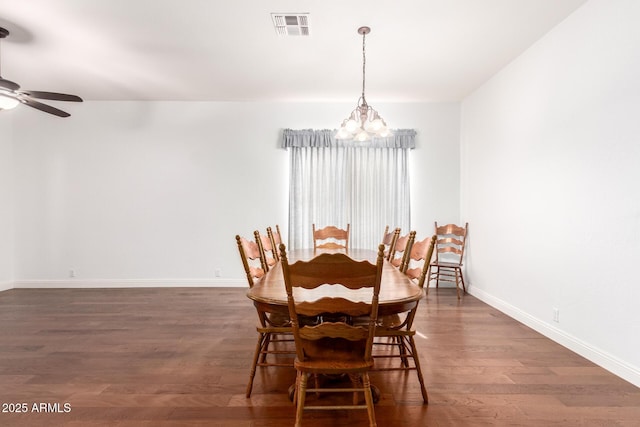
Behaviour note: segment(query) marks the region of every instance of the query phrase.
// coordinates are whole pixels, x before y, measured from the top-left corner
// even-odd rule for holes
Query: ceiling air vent
[[[280,13],[271,13],[272,18],[276,32],[280,36],[310,36],[309,25],[309,14],[307,13],[288,14]]]

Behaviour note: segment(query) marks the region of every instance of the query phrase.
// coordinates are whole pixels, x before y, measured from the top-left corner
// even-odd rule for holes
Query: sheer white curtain
[[[312,223],[321,228],[330,224],[344,229],[349,222],[351,228],[350,247],[375,249],[381,240],[385,226],[398,227],[408,231],[410,226],[410,215],[408,155],[410,149],[415,147],[415,130],[395,130],[393,136],[362,143],[334,139],[332,130],[298,130],[284,129],[283,144],[290,152],[289,245],[291,249],[312,247]]]

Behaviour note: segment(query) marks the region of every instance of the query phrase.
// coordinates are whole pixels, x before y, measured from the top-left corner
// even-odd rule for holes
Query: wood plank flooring
[[[285,392],[294,379],[293,368],[258,368],[252,396],[248,400],[244,394],[256,338],[255,311],[242,288],[147,288],[143,289],[71,289],[37,290],[17,289],[0,292],[0,401],[6,411],[11,404],[28,404],[26,413],[0,412],[0,426],[137,426],[172,426],[277,427],[293,425],[294,409]],[[418,346],[431,403],[423,405],[415,372],[373,372],[371,377],[382,393],[375,412],[379,426],[640,426],[640,389],[635,387],[468,295],[458,302],[454,289],[439,289],[422,301],[416,321]],[[305,426],[366,426],[366,413],[358,411],[305,412]]]

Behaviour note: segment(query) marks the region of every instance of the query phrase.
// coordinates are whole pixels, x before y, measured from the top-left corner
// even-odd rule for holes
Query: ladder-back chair
[[[254,230],[254,237],[259,249],[262,256],[262,268],[267,272],[275,265],[278,260],[277,250],[275,246],[273,246],[273,242],[267,231],[267,234],[261,234],[258,230]]]
[[[282,238],[279,227],[276,223],[276,230],[275,233],[271,227],[267,227],[267,234],[271,242],[271,246],[273,250],[273,255],[277,261],[279,258],[278,246],[282,243]]]
[[[312,229],[314,249],[342,249],[347,250],[349,245],[350,224],[347,224],[346,229],[341,229],[335,226],[328,226],[320,229],[316,229],[316,223],[312,224]]]
[[[391,338],[391,341],[376,341],[376,345],[398,348],[398,353],[390,352],[373,354],[376,359],[400,358],[401,362],[399,366],[391,366],[387,364],[376,364],[375,370],[385,371],[400,370],[415,370],[418,378],[424,403],[428,403],[428,396],[421,368],[419,356],[414,337],[416,332],[413,325],[419,302],[417,300],[406,313],[379,317],[378,326],[376,330],[376,337],[384,337]],[[428,273],[430,261],[433,253],[436,240],[435,235],[412,244],[401,270],[411,280],[421,288],[423,288]]]
[[[396,228],[389,232],[389,226],[386,226],[385,229],[382,240],[382,244],[385,246],[385,250],[384,255],[385,255],[385,259],[389,260],[391,256],[394,247],[398,238],[399,238],[401,230],[400,228]]]
[[[366,409],[369,417],[369,426],[376,426],[373,398],[368,372],[373,367],[372,347],[378,310],[378,302],[383,262],[383,245],[379,246],[376,264],[354,260],[342,253],[324,253],[308,261],[288,262],[285,245],[280,244],[280,253],[291,321],[296,347],[296,357],[294,364],[297,371],[295,400],[296,404],[296,426],[300,426],[304,409]],[[306,405],[308,392],[344,392],[353,393],[353,405]],[[317,380],[315,388],[307,388],[308,375],[346,375],[351,379],[352,387],[342,388],[324,388],[319,386]],[[325,285],[332,289],[331,296],[323,296],[311,301],[304,297],[304,293],[315,290]],[[367,326],[353,326],[350,318],[367,316],[369,320]],[[319,324],[305,325],[301,318],[318,316]],[[365,298],[352,298],[366,287],[372,292]],[[364,393],[365,405],[358,404],[358,392]]]
[[[283,361],[281,356],[294,353],[293,349],[284,349],[280,348],[292,342],[292,332],[288,313],[268,313],[262,305],[254,303],[258,317],[258,324],[256,328],[258,334],[258,338],[251,367],[249,380],[246,390],[246,396],[250,398],[257,366],[268,366],[293,367],[292,357],[290,356],[287,361]],[[265,272],[262,267],[261,253],[257,243],[236,235],[236,239],[244,270],[250,287],[264,276]],[[267,355],[271,355],[271,358],[267,359]],[[280,347],[278,349],[272,347]]]
[[[460,298],[460,286],[462,286],[463,292],[466,293],[466,289],[462,270],[465,245],[466,239],[468,232],[468,223],[465,223],[464,227],[454,224],[450,224],[439,226],[435,221],[435,232],[437,239],[435,253],[435,258],[431,265],[430,281],[436,279],[436,289],[441,281],[455,283],[458,298]]]
[[[401,270],[405,262],[405,258],[408,253],[415,238],[416,233],[415,231],[411,231],[405,235],[397,238],[390,256],[389,260],[393,266]]]

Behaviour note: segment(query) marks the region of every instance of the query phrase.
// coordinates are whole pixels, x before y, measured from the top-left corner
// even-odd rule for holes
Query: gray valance
[[[378,148],[402,148],[415,149],[415,141],[416,131],[412,129],[397,129],[391,130],[394,135],[382,138],[374,138],[369,141],[361,142],[350,140],[341,140],[334,137],[336,130],[325,129],[321,130],[306,129],[300,130],[284,129],[282,133],[282,148],[297,147],[355,147]]]

